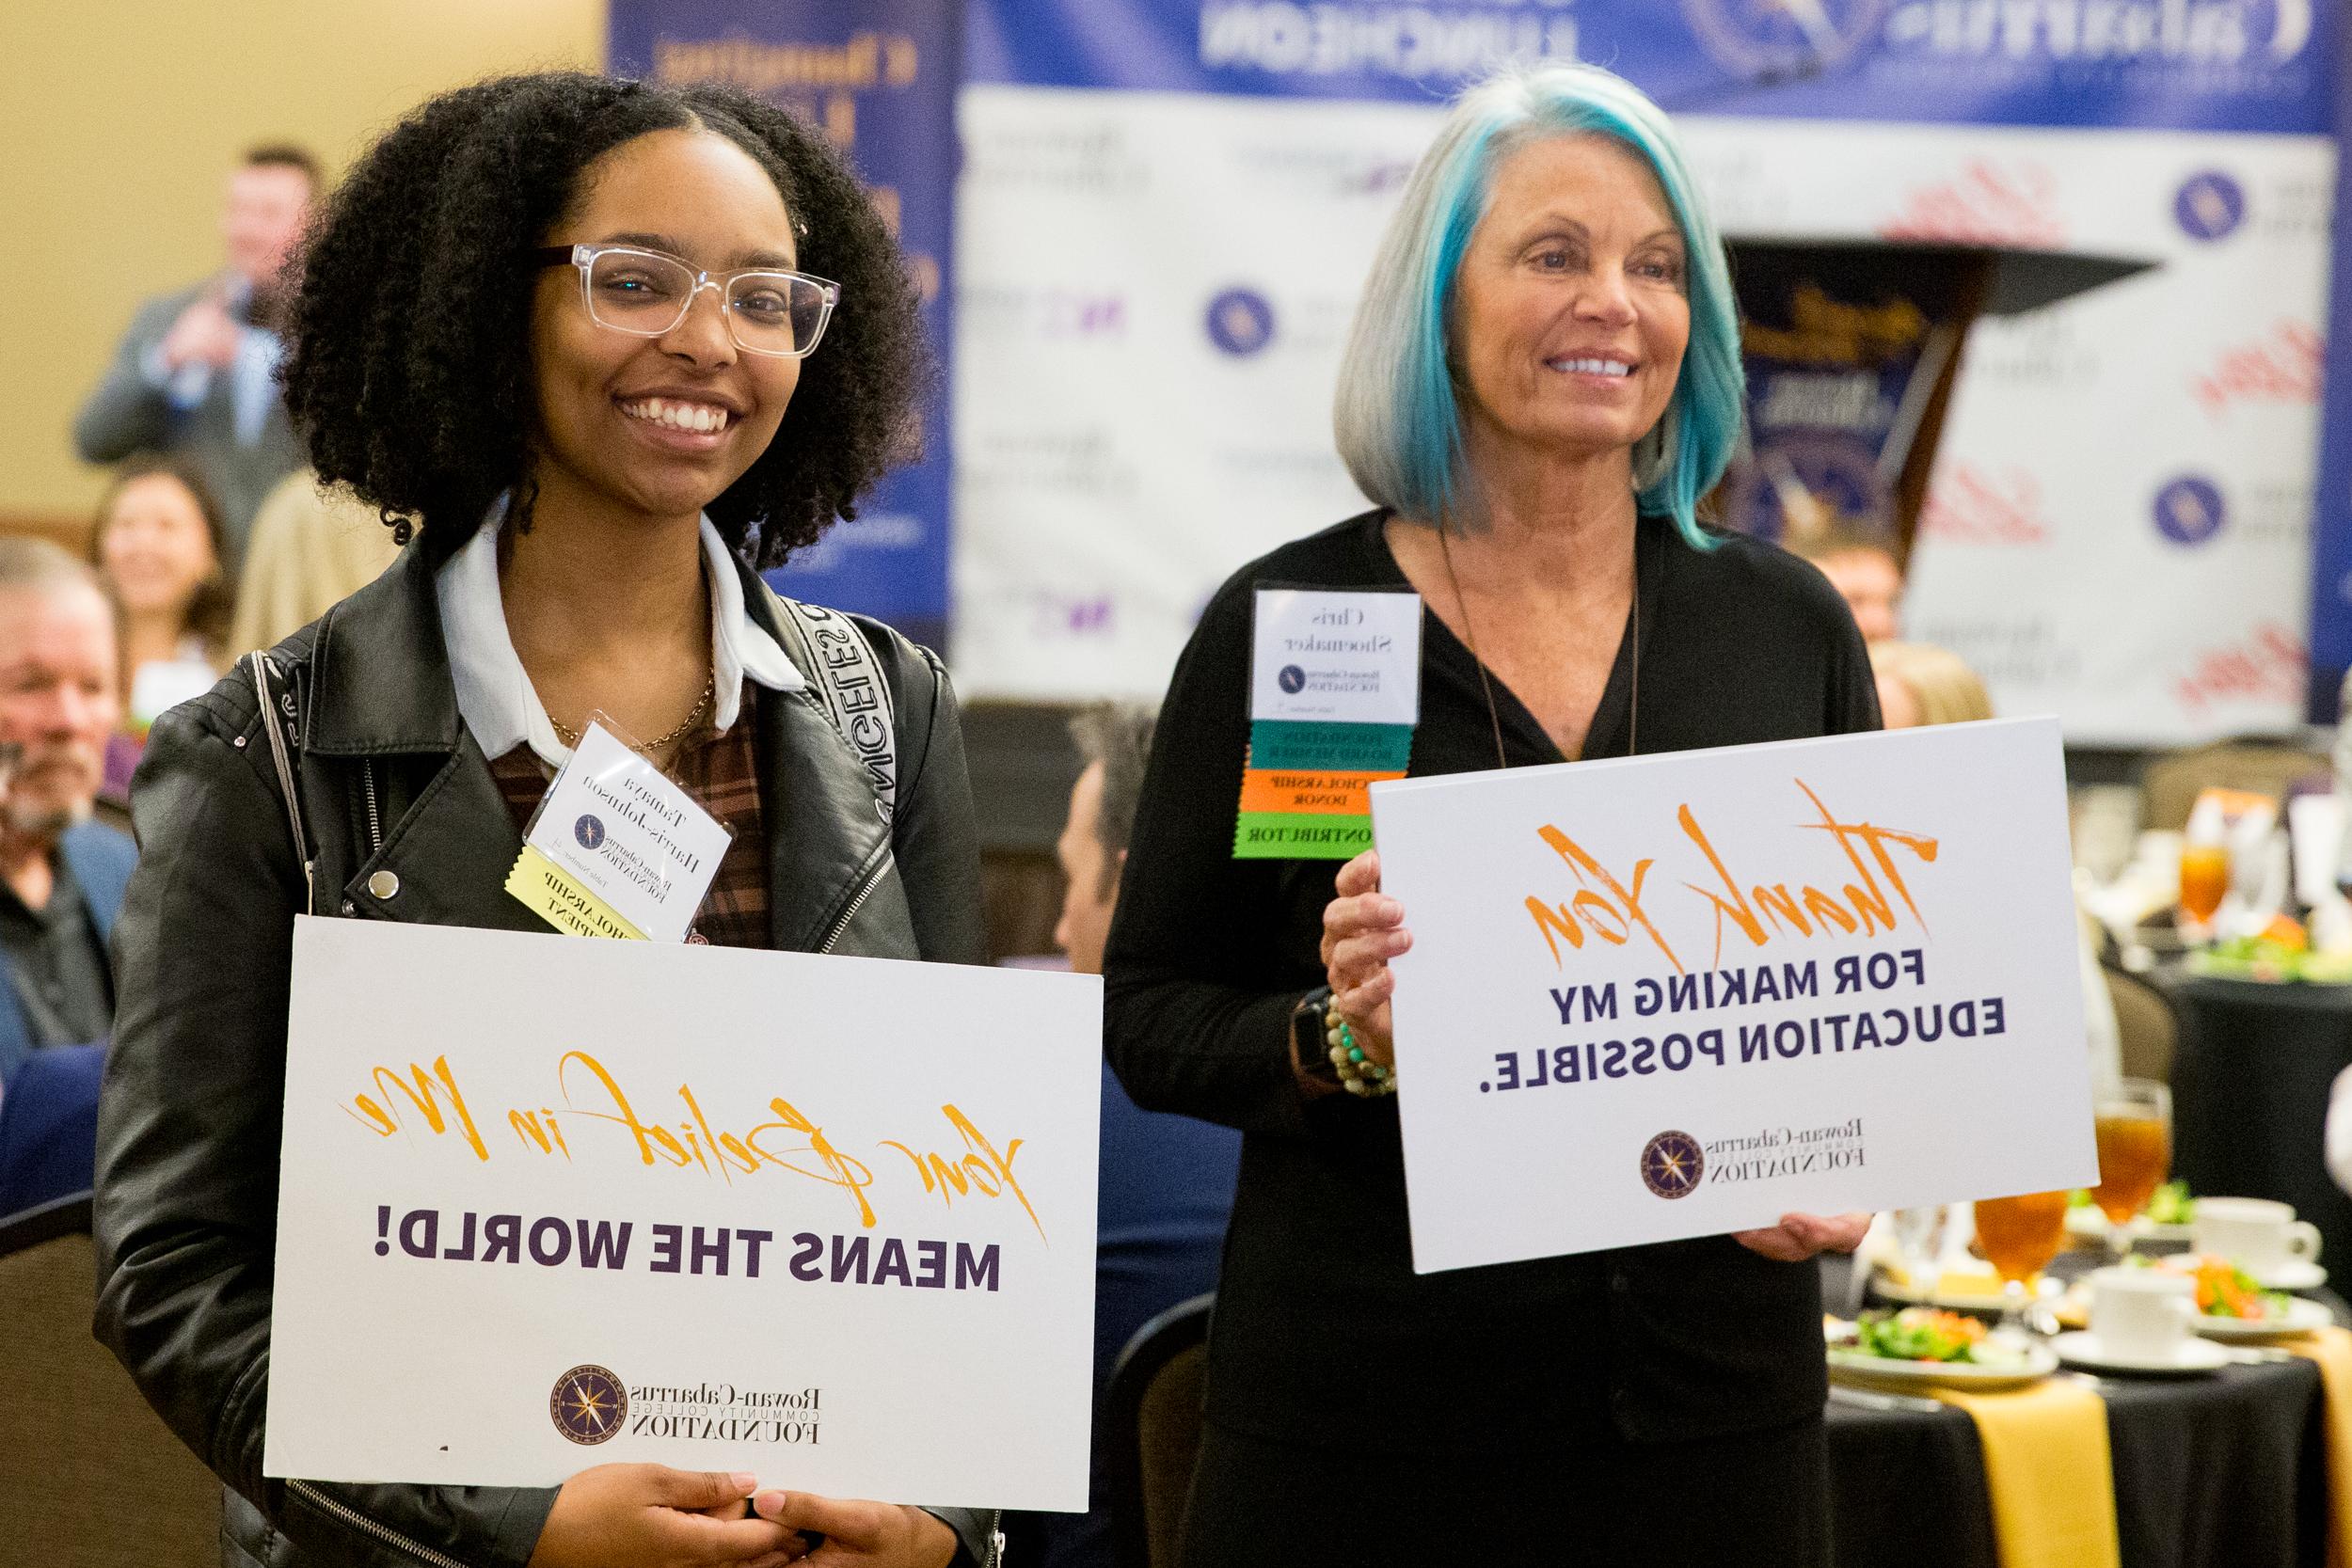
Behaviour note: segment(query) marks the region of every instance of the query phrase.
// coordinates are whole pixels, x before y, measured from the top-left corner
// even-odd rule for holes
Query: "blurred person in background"
[[[322,616],[332,606],[375,579],[395,559],[400,549],[375,509],[359,500],[346,486],[323,486],[307,466],[283,479],[269,494],[254,519],[227,639],[230,655],[270,647]]]
[[[184,459],[150,456],[134,459],[119,471],[100,503],[88,550],[119,616],[125,705],[121,728],[109,746],[103,794],[111,800],[126,800],[129,780],[151,725],[164,710],[206,691],[225,665],[225,640],[230,610],[219,516],[201,479]]]
[[[1875,642],[1899,637],[1901,603],[1905,588],[1905,570],[1891,543],[1882,535],[1834,524],[1825,530],[1788,536],[1782,542],[1788,550],[1816,566],[1844,598],[1866,641]]]
[[[1870,668],[1849,610],[1819,575],[1772,546],[1701,529],[1694,513],[1740,441],[1743,404],[1739,324],[1724,255],[1665,115],[1629,83],[1597,67],[1549,65],[1504,72],[1461,97],[1415,171],[1375,261],[1340,372],[1334,433],[1353,478],[1377,507],[1247,564],[1211,598],[1162,707],[1106,959],[1105,1049],[1138,1105],[1213,1118],[1244,1132],[1243,1160],[1209,1349],[1203,1440],[1184,1523],[1184,1560],[1199,1568],[1418,1561],[1821,1564],[1828,1551],[1820,1251],[1855,1246],[1868,1216],[1790,1214],[1758,1231],[1424,1275],[1413,1270],[1390,1030],[1392,958],[1410,945],[1409,911],[1380,892],[1377,854],[1330,863],[1234,858],[1239,784],[1250,745],[1251,629],[1256,588],[1417,591],[1422,609],[1414,777],[1875,730]],[[1345,1084],[1323,1046],[1335,1017],[1367,1056]]]
[[[221,224],[226,254],[224,268],[208,279],[146,302],[136,312],[108,370],[77,416],[72,436],[81,457],[91,463],[115,463],[140,451],[161,451],[186,458],[217,501],[225,527],[228,563],[233,572],[252,516],[271,485],[304,460],[274,375],[280,356],[289,282],[285,273],[321,184],[321,166],[302,148],[273,145],[251,149],[229,179]]]
[[[995,1515],[758,1489],[755,1474],[587,1462],[558,1488],[329,1483],[264,1474],[292,927],[315,893],[317,913],[544,933],[548,925],[504,890],[524,826],[597,713],[733,832],[691,931],[707,943],[941,962],[982,962],[978,866],[956,700],[938,659],[877,623],[840,616],[828,650],[891,689],[892,800],[814,692],[825,666],[757,574],[816,541],[901,458],[925,370],[916,301],[901,252],[839,153],[789,114],[739,90],[553,72],[487,80],[424,103],[367,151],[307,247],[283,384],[319,476],[375,504],[409,544],[393,569],[154,727],[132,795],[144,852],[119,923],[121,1004],[102,1102],[93,1230],[101,1282],[94,1327],[173,1431],[224,1481],[223,1551],[280,1568],[421,1561],[573,1568],[687,1562],[780,1568],[823,1540],[818,1563],[934,1568],[988,1555]],[[262,725],[281,717],[294,740],[290,801]]]
[[[46,1049],[101,1040],[111,1031],[116,1000],[106,950],[136,856],[129,837],[90,818],[107,744],[120,715],[118,632],[113,610],[92,568],[45,540],[0,538],[0,749],[8,759],[5,795],[0,797],[0,964],[7,981],[0,996],[0,1085],[9,1085],[29,1057]]]
[[[1218,1260],[1233,1195],[1241,1140],[1232,1130],[1188,1117],[1139,1110],[1105,1065],[1102,1085],[1094,1346],[1094,1445],[1087,1513],[1008,1513],[1005,1528],[1011,1560],[1052,1568],[1109,1568],[1114,1560],[1108,1507],[1108,1459],[1122,1435],[1107,1429],[1103,1401],[1119,1354],[1138,1330],[1163,1311],[1216,1288]],[[1065,900],[1055,936],[1077,974],[1100,974],[1156,720],[1151,705],[1120,703],[1088,709],[1071,726],[1084,767],[1073,786],[1057,856],[1066,879]]]
[[[1994,716],[1989,694],[1981,680],[1957,655],[1933,644],[1893,641],[1873,641],[1868,648],[1885,729],[1986,720]]]

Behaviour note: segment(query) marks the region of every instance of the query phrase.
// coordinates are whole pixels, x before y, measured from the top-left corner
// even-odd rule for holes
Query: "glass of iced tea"
[[[2068,1194],[2058,1191],[1977,1200],[1974,1209],[1978,1248],[2003,1280],[2005,1326],[2016,1326],[2026,1300],[2028,1282],[2050,1263],[2065,1245]]]
[[[2224,845],[2192,843],[2183,846],[2180,858],[2180,899],[2182,911],[2198,928],[2209,927],[2223,900],[2230,883],[2231,864],[2228,848]]]
[[[2095,1097],[2095,1135],[2101,1178],[2091,1196],[2107,1221],[2111,1260],[2120,1262],[2132,1248],[2131,1222],[2168,1176],[2169,1165],[2171,1110],[2169,1087],[2153,1080],[2122,1078]]]

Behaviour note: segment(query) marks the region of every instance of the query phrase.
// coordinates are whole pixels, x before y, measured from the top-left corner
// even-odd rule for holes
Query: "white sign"
[[[549,787],[526,842],[651,940],[681,942],[724,855],[732,834],[653,764],[594,721]]]
[[[1416,593],[1267,589],[1255,594],[1251,718],[1255,720],[1410,725],[1417,721],[1422,601]]]
[[[342,920],[301,919],[295,928],[264,1472],[325,1480],[543,1486],[612,1460],[755,1472],[765,1485],[907,1503],[1082,1511],[1087,1502],[1100,1049],[1100,980],[1065,974]]]
[[[1402,901],[1413,948],[1394,961],[1398,1081],[1415,1265],[1422,1273],[1772,1226],[1785,1212],[1881,1209],[2090,1185],[2097,1174],[2058,723],[2040,718],[1373,784],[1371,792],[1384,890]]]

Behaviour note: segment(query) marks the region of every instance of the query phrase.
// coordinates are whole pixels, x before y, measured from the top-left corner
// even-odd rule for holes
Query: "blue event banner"
[[[1553,56],[1606,63],[1676,112],[1807,119],[2312,134],[2328,129],[2333,0],[1810,0],[1803,5],[1738,0],[971,0],[966,45],[971,81],[1084,87],[1424,102],[1442,98],[1503,57]]]
[[[929,645],[944,644],[948,612],[950,459],[946,397],[956,139],[953,101],[961,71],[957,0],[611,0],[608,59],[613,71],[675,84],[716,79],[739,87],[801,115],[848,153],[900,243],[922,298],[925,331],[941,371],[923,413],[923,458],[893,474],[864,499],[855,521],[841,525],[769,578],[781,593],[879,618]],[[838,309],[853,312],[859,302],[845,297]]]

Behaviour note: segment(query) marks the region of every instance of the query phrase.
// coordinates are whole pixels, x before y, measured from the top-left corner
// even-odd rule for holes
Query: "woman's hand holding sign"
[[[1381,893],[1378,851],[1368,850],[1343,864],[1335,879],[1336,896],[1326,909],[1320,952],[1332,995],[1331,1008],[1348,1022],[1368,1058],[1386,1068],[1393,1063],[1391,1001],[1395,981],[1389,961],[1409,949],[1412,938],[1403,924],[1403,905]]]
[[[1403,905],[1381,892],[1378,851],[1371,849],[1345,863],[1335,878],[1336,897],[1326,908],[1320,949],[1336,1012],[1347,1020],[1368,1058],[1389,1067],[1393,1061],[1391,1001],[1395,983],[1390,961],[1411,948],[1412,935],[1405,926]],[[1767,1258],[1788,1262],[1805,1261],[1825,1251],[1852,1252],[1859,1244],[1871,1218],[1867,1212],[1827,1216],[1793,1212],[1784,1215],[1777,1226],[1732,1233],[1734,1241]]]
[[[751,1515],[746,1501],[757,1481],[751,1473],[685,1471],[657,1464],[601,1465],[578,1472],[563,1485],[530,1560],[531,1568],[711,1568],[723,1564],[753,1568],[780,1568],[805,1556],[806,1543],[792,1528]]]

